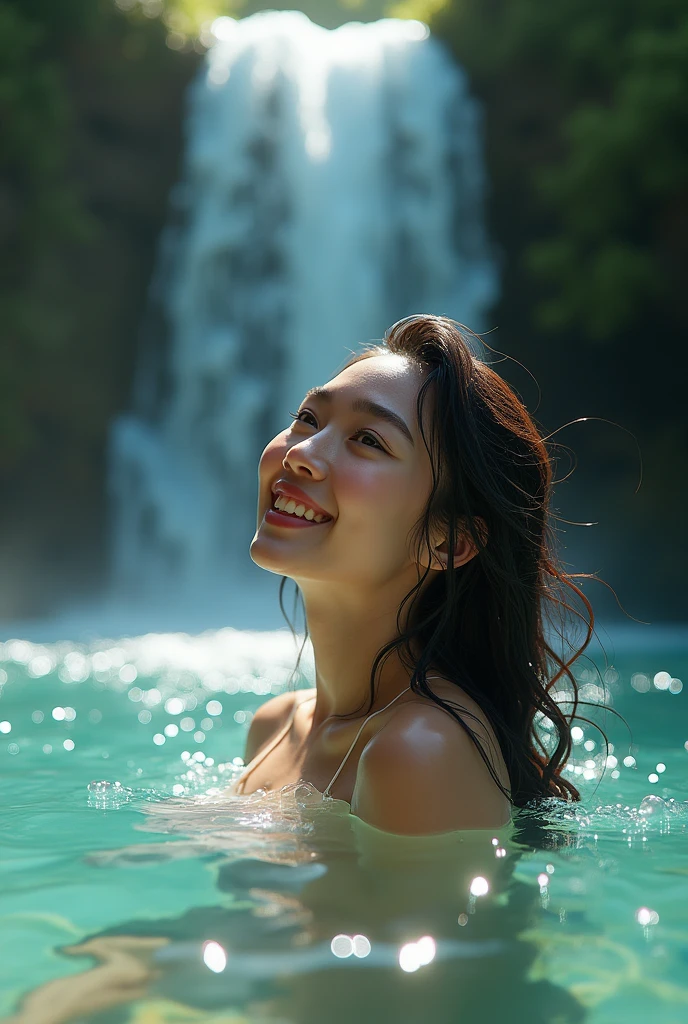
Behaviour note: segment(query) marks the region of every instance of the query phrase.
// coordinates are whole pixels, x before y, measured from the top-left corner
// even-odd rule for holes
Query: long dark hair
[[[433,485],[426,507],[412,534],[416,551],[429,550],[431,528],[439,527],[447,539],[448,565],[423,587],[430,568],[404,598],[397,614],[398,635],[379,651],[371,668],[369,708],[373,706],[378,668],[395,649],[411,673],[410,688],[441,706],[455,718],[472,739],[500,790],[519,808],[540,796],[580,800],[578,789],[561,774],[572,748],[571,720],[589,721],[578,714],[579,695],[571,666],[588,645],[595,630],[592,605],[573,579],[590,575],[565,573],[558,560],[550,507],[553,482],[552,461],[546,442],[518,396],[486,362],[474,355],[466,339],[479,337],[447,317],[415,314],[396,323],[386,332],[383,344],[368,346],[348,361],[343,369],[363,359],[391,353],[405,356],[428,370],[417,397],[418,426],[431,460]],[[431,666],[457,685],[476,702],[493,726],[510,776],[511,792],[504,789],[480,742],[464,719],[476,717],[459,705],[453,707],[433,693],[425,674]],[[561,629],[570,612],[584,624],[584,641],[565,655],[567,640]],[[461,531],[467,532],[479,553],[460,568],[453,568],[453,555]],[[429,437],[424,430],[423,408],[429,389],[435,394]],[[548,641],[548,627],[558,623],[563,646],[560,654]],[[565,600],[575,594],[585,609],[581,613]],[[283,602],[284,576],[280,589],[280,606],[289,623]],[[410,601],[405,624],[401,629],[402,612]]]

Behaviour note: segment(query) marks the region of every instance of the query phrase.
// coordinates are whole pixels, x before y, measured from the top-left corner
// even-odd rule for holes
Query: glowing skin
[[[371,665],[378,650],[397,634],[396,617],[401,600],[416,583],[427,558],[419,564],[413,556],[410,532],[424,511],[431,489],[431,462],[416,423],[416,398],[425,372],[404,357],[391,354],[367,358],[347,368],[325,385],[332,398],[310,397],[296,410],[301,416],[268,444],[260,459],[257,529],[249,551],[254,562],[267,570],[296,580],[302,592],[315,655],[317,695],[313,722],[315,728],[333,714],[349,714],[367,698]],[[333,518],[330,522],[293,528],[281,525],[278,517],[268,512],[274,504],[272,489],[280,480],[296,485]],[[393,654],[382,671],[374,709],[385,704],[408,683],[408,672]],[[358,400],[373,401],[397,414],[408,427],[413,443],[396,426],[367,411],[355,411],[352,406]],[[454,564],[461,565],[476,553],[465,540],[457,551]],[[435,571],[441,571],[442,537],[433,538]],[[430,415],[432,397],[427,395],[425,415]]]

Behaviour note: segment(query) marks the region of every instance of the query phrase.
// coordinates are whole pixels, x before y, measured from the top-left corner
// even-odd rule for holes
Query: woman
[[[417,314],[393,325],[382,344],[359,353],[324,387],[308,392],[291,424],[265,447],[259,466],[258,526],[250,548],[255,563],[298,584],[315,655],[316,687],[311,691],[287,692],[266,702],[253,717],[246,747],[247,766],[234,791],[273,790],[303,779],[327,797],[348,801],[352,814],[383,831],[411,835],[504,826],[514,808],[545,795],[579,799],[576,788],[560,774],[571,749],[570,721],[577,709],[576,684],[569,667],[592,636],[565,662],[546,643],[543,621],[556,584],[573,589],[591,615],[589,602],[553,560],[549,519],[552,473],[549,453],[532,419],[508,385],[471,351],[457,323],[444,317]],[[571,681],[574,707],[568,719],[550,694],[563,674]],[[549,728],[547,743],[535,731],[539,718]]]

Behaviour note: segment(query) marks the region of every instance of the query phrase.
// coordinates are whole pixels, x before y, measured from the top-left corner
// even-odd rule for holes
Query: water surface
[[[259,703],[286,687],[295,658],[290,634],[222,630],[198,636],[158,635],[85,644],[9,641],[0,647],[0,755],[3,814],[0,824],[0,1013],[15,1021],[205,1022],[494,1021],[677,1024],[688,1019],[687,701],[685,650],[628,645],[597,673],[591,661],[577,671],[584,696],[595,701],[602,693],[629,722],[633,738],[610,714],[593,713],[613,744],[608,753],[596,730],[582,722],[568,771],[584,798],[578,806],[556,803],[518,816],[509,830],[405,838],[390,836],[355,819],[341,800],[325,805],[304,787],[227,801],[221,794],[238,772],[248,724]],[[309,685],[310,662],[296,684]]]

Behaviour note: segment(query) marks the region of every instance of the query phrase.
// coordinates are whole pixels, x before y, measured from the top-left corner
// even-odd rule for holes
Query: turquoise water
[[[688,740],[687,649],[620,650],[602,672],[608,700],[628,720],[633,736],[613,716],[594,712],[614,745],[608,760],[598,732],[582,723],[568,771],[583,795],[582,805],[549,804],[545,814],[522,813],[511,831],[402,839],[379,832],[345,813],[344,805],[317,806],[303,789],[223,801],[222,790],[238,773],[249,719],[263,700],[286,687],[295,657],[290,634],[222,630],[200,636],[156,635],[83,645],[12,640],[0,646],[0,757],[3,816],[0,822],[0,1015],[14,1021],[141,1022],[254,1022],[481,1021],[683,1024],[688,1018]],[[579,681],[588,699],[600,697],[600,681],[590,662],[580,664]]]

